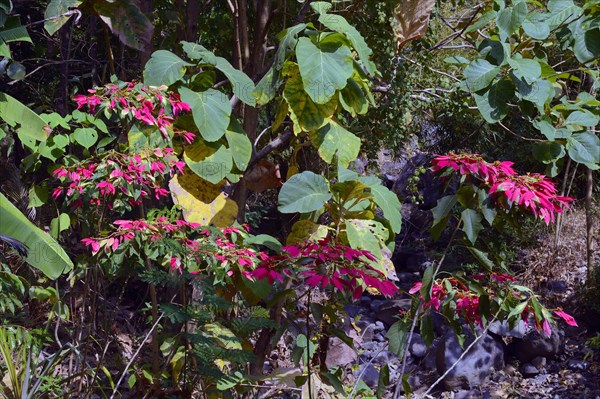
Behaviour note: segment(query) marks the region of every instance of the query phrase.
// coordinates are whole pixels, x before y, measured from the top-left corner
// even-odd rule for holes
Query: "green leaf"
[[[300,33],[305,29],[307,25],[303,23],[301,23],[286,29],[279,34],[280,42],[275,58],[274,64],[273,66],[276,71],[280,71],[283,66],[288,54],[295,49],[298,41],[297,36]]]
[[[427,347],[431,346],[435,337],[433,326],[433,321],[429,315],[425,315],[421,318],[420,329],[420,333],[424,343]]]
[[[388,342],[389,347],[389,351],[395,354],[400,358],[403,357],[405,352],[408,338],[408,329],[409,327],[404,320],[399,320],[390,326],[390,327],[386,335]]]
[[[573,33],[574,41],[573,50],[579,62],[586,63],[595,59],[600,55],[600,29],[598,28],[585,30],[582,29]]]
[[[153,53],[149,61],[146,63],[143,74],[144,78],[144,83],[151,86],[158,86],[165,85],[169,86],[181,79],[184,75],[187,67],[192,65],[171,52],[166,50],[158,50]]]
[[[73,264],[61,246],[46,233],[34,225],[13,205],[8,200],[1,192],[0,194],[0,234],[13,238],[25,244],[28,248],[28,255],[26,259],[27,263],[43,272],[49,279],[55,279],[63,273],[73,268]]]
[[[333,115],[337,108],[337,99],[333,98],[328,103],[321,105],[314,102],[306,92],[304,86],[301,76],[299,74],[290,76],[286,83],[283,94],[285,99],[288,103],[291,113],[291,118],[294,122],[294,132],[305,131],[312,131],[318,129],[324,125],[327,119]]]
[[[589,111],[585,110],[580,111],[575,111],[570,114],[565,120],[565,124],[570,125],[568,124],[588,127],[593,127],[599,124],[600,118]]]
[[[480,264],[484,267],[489,271],[493,271],[495,264],[488,258],[487,253],[480,250],[474,247],[467,247],[467,248]]]
[[[513,67],[513,72],[517,78],[523,79],[527,82],[531,84],[540,77],[542,72],[540,64],[536,60],[530,59],[517,59],[509,58],[508,62],[512,69]]]
[[[377,398],[381,399],[386,392],[387,391],[387,387],[390,383],[390,371],[389,366],[386,362],[381,368],[379,375],[376,394]]]
[[[6,71],[7,76],[11,79],[16,81],[25,79],[26,74],[26,69],[21,63],[14,61],[10,63],[10,64]]]
[[[500,68],[491,64],[487,60],[481,59],[477,59],[472,62],[465,68],[464,73],[465,79],[466,77],[467,86],[471,92],[476,92],[486,88],[490,85],[499,72]]]
[[[265,105],[273,99],[277,94],[277,92],[282,83],[279,72],[272,66],[257,84],[255,90],[253,94],[256,99],[256,103],[260,105]]]
[[[560,25],[573,21],[574,21],[580,17],[583,11],[579,6],[575,5],[572,0],[549,0],[547,6],[550,11],[550,15],[545,21],[553,30]]]
[[[528,14],[526,18],[523,22],[522,27],[525,33],[534,39],[539,40],[545,40],[550,34],[550,28],[549,24],[545,21],[543,15],[539,13],[532,12]]]
[[[380,223],[372,220],[354,219],[348,219],[345,224],[347,237],[350,247],[357,249],[369,250],[377,260],[382,260],[382,252],[380,243],[381,237],[380,239],[381,234],[385,234],[386,230],[384,226]]]
[[[483,230],[483,226],[481,223],[482,217],[477,211],[470,209],[464,209],[461,214],[462,227],[462,231],[466,234],[467,238],[474,244],[480,231]]]
[[[455,205],[457,203],[458,199],[456,195],[449,195],[443,197],[439,199],[437,205],[432,210],[434,220],[432,226],[435,226],[447,217],[450,213],[452,209]]]
[[[350,113],[353,117],[364,114],[368,111],[368,102],[366,97],[362,89],[356,82],[353,78],[349,78],[346,86],[341,92],[339,98],[340,103],[346,111]]]
[[[517,79],[515,75],[511,75],[517,88],[517,96],[534,104],[540,113],[544,114],[544,106],[550,102],[554,98],[555,92],[554,88],[551,82],[545,79],[538,79],[529,84],[523,79]]]
[[[401,204],[396,194],[384,186],[380,184],[373,184],[369,185],[375,203],[383,212],[384,216],[389,222],[393,232],[397,234],[400,232],[402,223],[401,210]]]
[[[29,202],[28,207],[31,208],[39,207],[43,205],[48,201],[49,195],[47,187],[33,184],[29,191]]]
[[[465,33],[475,32],[480,29],[486,26],[490,22],[496,18],[497,14],[498,13],[494,10],[490,10],[482,15],[480,18],[471,24],[465,29]]]
[[[233,161],[230,149],[217,143],[205,143],[201,140],[197,140],[191,145],[186,146],[184,153],[184,160],[191,170],[203,179],[213,184],[220,183],[231,170],[233,166]]]
[[[7,18],[2,30],[0,30],[0,43],[5,42],[5,43],[16,42],[27,42],[32,43],[31,39],[25,26],[21,25],[20,16],[11,16]]]
[[[232,87],[234,94],[243,102],[251,106],[256,106],[256,99],[252,96],[255,90],[255,86],[252,80],[243,72],[233,67],[227,59],[217,56],[199,44],[182,41],[182,46],[184,50],[190,58],[200,60],[212,65],[222,72],[228,79]]]
[[[349,48],[343,45],[329,42],[318,47],[308,38],[303,37],[298,40],[296,48],[296,55],[301,76],[304,83],[305,90],[313,101],[317,104],[325,104],[332,98],[336,91],[345,88],[348,79],[354,71],[352,58],[352,54]]]
[[[332,197],[327,180],[322,176],[309,171],[305,171],[291,177],[288,181],[285,182],[280,191],[278,197],[278,208],[281,213],[295,213],[297,212],[304,213],[315,211],[321,209],[325,203]]]
[[[506,79],[503,79],[491,85],[489,89],[484,93],[472,93],[481,114],[487,122],[494,123],[503,119],[508,114],[508,102],[514,95],[514,88],[513,83]]]
[[[533,147],[533,154],[535,158],[545,164],[549,164],[553,163],[562,158],[566,155],[565,149],[562,144],[552,141],[546,141],[544,142],[536,143]]]
[[[503,10],[498,14],[497,23],[498,27],[508,35],[511,35],[518,30],[521,25],[525,19],[528,11],[526,2],[519,2],[512,7],[508,7]]]
[[[310,136],[312,142],[318,150],[320,157],[329,164],[333,163],[334,157],[337,156],[339,163],[345,167],[351,162],[357,158],[360,148],[361,142],[359,138],[334,121],[330,122],[318,130],[311,133]]]
[[[245,171],[252,155],[252,144],[242,127],[236,119],[232,117],[230,124],[225,133],[226,138],[234,161],[237,167],[241,171]]]
[[[89,128],[77,128],[71,135],[72,139],[79,144],[88,149],[96,143],[98,139],[98,134],[95,129]]]
[[[57,217],[52,219],[50,226],[50,232],[53,238],[57,239],[62,231],[67,230],[70,226],[70,218],[68,214],[62,213]]]
[[[0,119],[6,122],[7,124],[16,129],[19,134],[38,141],[45,141],[50,133],[44,120],[29,108],[14,98],[7,94],[0,92]]]
[[[452,64],[467,65],[471,62],[469,60],[464,57],[460,56],[452,56],[444,59],[444,62],[447,63]]]
[[[185,88],[180,88],[179,91],[182,101],[188,103],[192,109],[194,121],[198,129],[202,136],[206,141],[213,142],[220,139],[224,135],[226,130],[229,125],[232,108],[228,98],[224,93],[213,89],[209,89],[203,92],[198,93]]]
[[[570,157],[576,162],[584,164],[589,168],[593,170],[596,170],[600,168],[600,139],[595,134],[588,132],[583,133],[577,133],[567,138],[567,142],[566,147]]]
[[[79,0],[51,0],[46,9],[44,15],[44,20],[45,18],[44,27],[50,36],[54,35],[67,21],[72,15],[63,15],[71,9],[76,8],[83,2]]]
[[[152,23],[141,11],[137,4],[132,0],[109,1],[107,0],[96,0],[92,3],[101,20],[109,27],[113,34],[117,35],[122,43],[132,48],[142,51],[150,47],[154,28]]]
[[[351,42],[366,70],[369,75],[374,75],[375,71],[374,64],[369,60],[372,52],[365,40],[358,30],[355,27],[348,23],[346,19],[340,15],[332,14],[327,14],[326,11],[320,12],[319,21],[322,24],[330,30],[344,34]],[[314,2],[310,5],[313,6]]]

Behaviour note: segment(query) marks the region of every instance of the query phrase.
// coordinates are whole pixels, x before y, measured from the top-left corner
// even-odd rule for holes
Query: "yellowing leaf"
[[[170,191],[174,202],[182,207],[184,219],[189,222],[195,222],[204,225],[213,225],[219,227],[226,227],[231,225],[237,217],[238,209],[237,204],[226,196],[221,190],[222,183],[213,184],[202,179],[190,171],[186,169],[187,173],[172,178],[169,184]]]
[[[301,220],[294,223],[292,230],[288,236],[286,241],[286,245],[293,245],[308,240],[313,241],[317,241],[326,237],[328,233],[327,227],[323,225],[315,223],[309,220]]]

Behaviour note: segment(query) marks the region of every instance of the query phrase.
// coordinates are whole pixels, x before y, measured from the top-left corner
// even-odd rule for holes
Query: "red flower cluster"
[[[365,287],[373,289],[385,296],[391,297],[398,293],[398,289],[393,282],[389,281],[383,273],[372,266],[367,262],[375,260],[370,252],[363,250],[357,250],[341,244],[336,243],[328,239],[324,239],[317,242],[308,242],[298,245],[283,247],[282,255],[269,257],[261,262],[255,270],[244,272],[248,278],[261,280],[267,278],[271,285],[277,280],[283,282],[284,276],[293,277],[290,264],[298,264],[300,268],[297,275],[307,286],[327,288],[344,293],[351,293],[354,299],[360,298]]]
[[[109,152],[104,158],[97,162],[90,160],[78,166],[70,167],[59,167],[52,174],[66,185],[55,188],[52,195],[55,200],[65,193],[71,206],[76,207],[82,206],[85,202],[95,205],[100,205],[102,200],[106,200],[107,207],[112,210],[115,203],[115,198],[122,197],[130,206],[139,205],[144,198],[148,198],[152,193],[156,199],[168,196],[169,192],[162,187],[163,175],[168,174],[183,173],[184,162],[178,160],[172,148],[159,148],[136,154],[123,154],[116,152]]]
[[[80,109],[87,105],[91,113],[95,112],[97,106],[101,106],[108,112],[116,112],[122,116],[129,116],[145,125],[156,126],[165,139],[169,139],[168,129],[172,127],[173,121],[180,113],[192,111],[188,103],[183,102],[178,94],[168,91],[166,86],[155,87],[142,85],[136,82],[123,82],[119,84],[112,83],[100,88],[88,90],[89,95],[77,95],[73,98],[77,103],[77,108]],[[173,129],[174,133],[180,136],[190,144],[193,140],[195,133],[180,131]]]
[[[432,170],[436,172],[449,168],[467,177],[473,184],[485,187],[499,206],[510,209],[514,205],[531,212],[537,217],[541,217],[547,225],[555,220],[555,214],[563,212],[574,199],[557,195],[557,190],[553,183],[544,176],[539,174],[518,175],[512,167],[512,163],[508,161],[489,163],[477,154],[452,154],[434,157]]]

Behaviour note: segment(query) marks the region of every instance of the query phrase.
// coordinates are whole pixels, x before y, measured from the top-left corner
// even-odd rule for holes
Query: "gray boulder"
[[[479,385],[489,377],[493,369],[498,370],[504,368],[504,347],[503,343],[486,333],[467,353],[464,357],[449,373],[443,380],[444,389],[448,390],[469,389]],[[436,353],[436,365],[437,371],[441,376],[457,361],[464,351],[459,344],[456,335],[452,332],[448,332],[442,338],[440,344],[437,348]],[[473,342],[474,337],[471,333],[467,333],[467,338],[464,344],[465,349]]]
[[[564,337],[562,331],[557,328],[556,326],[552,325],[552,334],[548,337],[542,335],[535,330],[530,331],[521,339],[514,339],[512,343],[512,353],[522,362],[530,362],[538,356],[551,358],[561,354],[564,350]]]

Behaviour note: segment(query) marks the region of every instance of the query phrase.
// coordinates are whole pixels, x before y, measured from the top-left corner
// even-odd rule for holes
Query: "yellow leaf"
[[[313,241],[317,241],[326,237],[328,233],[328,228],[323,225],[317,224],[309,220],[301,220],[294,223],[291,233],[287,236],[286,245],[293,245],[299,242],[308,240]]]
[[[202,225],[213,225],[217,227],[226,227],[231,225],[235,220],[237,216],[238,210],[237,204],[226,196],[221,190],[223,183],[213,184],[204,180],[186,168],[186,173],[172,178],[169,184],[170,191],[174,202],[183,208],[183,216],[186,221],[199,223]]]

